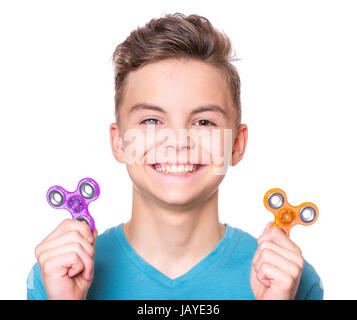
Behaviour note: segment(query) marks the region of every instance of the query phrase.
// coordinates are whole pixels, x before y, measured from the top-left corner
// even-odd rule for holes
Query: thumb
[[[265,228],[263,232],[263,233],[267,230],[274,225],[274,222],[272,221],[268,223]]]
[[[264,233],[270,228],[274,226],[276,224],[273,222],[269,222],[266,226],[263,232]],[[280,230],[287,236],[288,236],[286,231],[282,228],[280,228],[276,226]]]
[[[274,225],[274,222],[269,222],[265,227],[265,228],[257,240],[258,240],[258,244],[260,244],[260,242],[261,242],[263,238],[265,238],[266,233],[269,229],[270,228]]]

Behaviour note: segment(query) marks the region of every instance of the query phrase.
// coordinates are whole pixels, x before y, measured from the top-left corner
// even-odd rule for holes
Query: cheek
[[[224,165],[228,163],[231,157],[232,149],[232,129],[213,129],[209,141],[205,141],[205,142],[202,146],[204,152],[210,154],[211,158],[211,164],[215,166],[220,166]]]
[[[130,129],[125,132],[123,146],[124,144],[124,154],[125,162],[130,165],[135,164],[142,164],[144,159],[146,145],[146,141],[144,133],[138,129]]]
[[[225,130],[220,130],[220,134],[213,137],[211,150],[213,159],[213,174],[219,176],[223,176],[225,175],[229,165],[231,165],[232,161],[232,129],[223,129]]]
[[[148,181],[145,173],[145,169],[144,165],[138,164],[126,164],[127,172],[133,184],[136,188],[138,190],[149,187],[150,186],[150,182]]]

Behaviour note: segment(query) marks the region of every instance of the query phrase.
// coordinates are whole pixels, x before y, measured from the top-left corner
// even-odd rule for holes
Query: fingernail
[[[92,236],[90,236],[87,238],[90,243],[92,244],[94,240]]]

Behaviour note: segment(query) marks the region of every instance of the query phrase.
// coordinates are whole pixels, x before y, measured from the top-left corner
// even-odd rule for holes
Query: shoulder
[[[235,270],[244,268],[245,272],[249,272],[252,259],[257,249],[257,239],[249,233],[244,231],[239,228],[231,226],[227,224],[227,227],[229,227],[226,242],[225,256],[229,261],[228,265]]]
[[[239,228],[231,226],[230,226],[232,237],[232,238],[236,240],[236,248],[237,253],[244,255],[248,255],[253,256],[258,247],[257,240],[256,238],[247,232],[244,231]]]
[[[314,268],[310,263],[305,260],[303,270],[301,276],[299,287],[295,299],[298,300],[323,300],[324,290],[323,285],[321,279],[318,274]]]
[[[95,246],[96,255],[99,254],[105,253],[107,256],[110,251],[117,250],[120,244],[121,225],[122,223],[118,224],[118,225],[107,228],[104,232],[99,235],[96,241]]]
[[[102,233],[98,237],[95,244],[95,268],[103,268],[113,263],[113,259],[119,257],[118,250],[121,250],[119,238],[120,230],[119,232],[120,224],[119,225],[111,227],[107,229]]]
[[[27,299],[30,300],[47,300],[48,298],[45,290],[43,284],[39,266],[37,262],[36,262],[31,269],[28,275],[27,280]]]
[[[96,250],[98,246],[99,249],[100,248],[108,246],[111,242],[115,241],[115,234],[117,231],[117,227],[118,229],[120,225],[116,226],[114,226],[107,229],[102,233],[98,235],[98,237],[96,241]]]

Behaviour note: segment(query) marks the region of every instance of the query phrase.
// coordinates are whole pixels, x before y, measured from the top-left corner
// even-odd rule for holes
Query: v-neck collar
[[[177,278],[171,279],[143,259],[134,249],[127,240],[123,230],[123,223],[114,228],[115,237],[120,246],[131,261],[144,272],[153,278],[169,287],[175,287],[189,279],[208,270],[215,263],[216,263],[228,248],[232,238],[234,230],[229,224],[225,223],[226,228],[223,236],[215,247],[206,257],[201,260],[189,270],[185,273]]]

